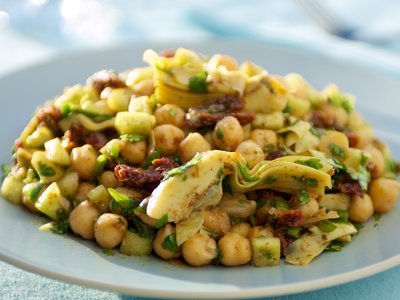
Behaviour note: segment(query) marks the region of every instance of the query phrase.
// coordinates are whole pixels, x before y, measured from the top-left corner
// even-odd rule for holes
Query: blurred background
[[[343,44],[359,47],[366,44],[371,48],[386,51],[395,58],[400,49],[400,1],[390,0],[327,0],[323,1],[313,0],[249,0],[245,1],[231,0],[205,0],[201,1],[185,0],[163,1],[159,0],[0,0],[0,73],[57,52],[80,48],[99,47],[121,43],[169,40],[195,40],[215,36],[257,40],[284,39],[327,48]]]

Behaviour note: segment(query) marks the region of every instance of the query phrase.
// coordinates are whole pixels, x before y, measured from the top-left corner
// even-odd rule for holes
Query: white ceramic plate
[[[6,201],[0,201],[0,258],[21,268],[53,278],[87,286],[141,296],[181,298],[245,298],[286,294],[322,288],[347,282],[373,274],[397,265],[400,261],[400,240],[395,238],[400,227],[399,206],[379,221],[370,221],[348,247],[338,253],[324,253],[309,265],[301,267],[292,266],[283,263],[279,266],[267,268],[253,268],[249,266],[235,268],[209,267],[197,269],[173,265],[154,258],[138,258],[119,255],[107,256],[94,244],[68,235],[61,236],[39,231],[37,227],[46,221],[42,218],[28,213],[21,207],[14,207]],[[130,67],[142,65],[141,58],[143,50],[150,47],[158,50],[180,46],[189,47],[207,54],[227,53],[241,60],[250,59],[267,68],[271,73],[284,74],[294,71],[302,74],[319,88],[330,82],[336,82],[344,90],[358,96],[358,106],[377,129],[378,134],[389,142],[397,159],[400,154],[400,143],[395,131],[400,122],[396,114],[400,107],[395,100],[400,94],[400,81],[387,73],[370,69],[366,67],[333,60],[324,55],[313,54],[298,50],[258,44],[230,41],[211,41],[202,43],[178,44],[149,44],[67,55],[25,69],[0,78],[1,105],[0,118],[1,135],[0,140],[0,162],[8,162],[12,143],[29,119],[36,106],[60,93],[64,86],[82,82],[95,71],[105,68],[112,68],[121,71]]]

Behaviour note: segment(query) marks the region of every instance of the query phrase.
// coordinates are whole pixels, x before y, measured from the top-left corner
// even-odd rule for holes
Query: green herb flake
[[[233,226],[239,224],[244,222],[242,221],[244,221],[242,217],[230,215],[229,218],[230,218],[231,226]]]
[[[347,113],[351,113],[354,109],[354,102],[355,102],[353,97],[336,92],[336,93],[330,95],[328,99],[329,102],[338,107],[342,107]]]
[[[221,128],[217,127],[215,129],[217,138],[220,140],[223,140],[224,136],[223,132],[222,132]]]
[[[51,231],[54,233],[59,234],[64,234],[68,232],[69,228],[69,220],[67,215],[64,210],[60,209],[61,210],[57,211],[57,221],[53,222],[52,225]]]
[[[333,231],[337,228],[335,224],[333,222],[324,220],[326,221],[321,221],[317,223],[317,227],[323,232],[328,233]]]
[[[44,183],[38,182],[38,183],[30,188],[27,192],[27,196],[28,200],[32,202],[33,204],[36,201],[39,194],[44,185]]]
[[[127,141],[133,143],[141,141],[145,139],[145,137],[141,135],[137,134],[124,134],[119,137],[120,140]]]
[[[156,228],[160,228],[164,226],[164,225],[168,223],[168,214],[166,214],[161,218],[159,219],[155,222]]]
[[[330,143],[328,146],[328,148],[333,155],[340,157],[345,157],[345,153],[343,149],[335,144],[334,143]]]
[[[381,218],[381,214],[379,213],[375,213],[374,212],[373,217],[375,221],[379,221]]]
[[[202,156],[198,154],[192,159],[185,164],[179,167],[172,169],[166,173],[166,176],[162,179],[165,180],[166,180],[177,175],[179,175],[183,174],[189,169],[197,165],[201,162],[202,158]]]
[[[162,149],[160,148],[156,148],[145,160],[143,163],[142,167],[145,169],[147,169],[152,165],[152,161],[161,157],[162,153]]]
[[[293,179],[309,187],[316,187],[318,186],[318,182],[317,180],[313,178],[301,177],[295,176],[291,176]]]
[[[320,160],[321,159],[315,158],[309,158],[311,159],[303,160],[296,160],[295,163],[303,165],[319,170],[323,168],[323,166]]]
[[[152,238],[154,237],[154,230],[148,225],[141,221],[138,217],[134,216],[132,219],[132,223],[133,227],[140,237],[153,239]]]
[[[290,205],[287,200],[277,198],[272,200],[272,206],[280,210],[286,210],[290,209]]]
[[[237,163],[237,166],[239,170],[245,181],[250,182],[255,182],[259,180],[259,178],[257,177],[252,177],[249,173],[248,169],[240,163]]]
[[[110,256],[114,256],[115,254],[115,253],[114,249],[108,248],[104,248],[102,251],[105,255]]]
[[[362,151],[360,159],[360,165],[364,167],[366,166],[369,160],[368,156],[366,156]]]
[[[311,126],[309,130],[313,135],[319,138],[320,136],[321,138],[321,134],[320,133],[315,127]]]
[[[338,210],[337,213],[339,216],[339,218],[337,219],[335,219],[335,221],[342,222],[348,222],[349,214],[350,213],[346,210]]]
[[[369,182],[371,181],[371,177],[370,172],[365,168],[367,167],[359,166],[358,172],[354,172],[348,171],[350,178],[358,182],[363,191],[366,192],[368,189]]]
[[[56,175],[56,171],[51,167],[41,162],[39,162],[39,174],[43,176],[49,177],[54,176]]]
[[[209,235],[214,238],[217,238],[218,235],[217,232],[214,231],[208,228],[203,226],[202,229]]]
[[[301,229],[300,227],[288,227],[286,231],[286,233],[287,235],[296,239],[298,239],[300,237]]]
[[[308,202],[309,204],[309,195],[307,190],[305,189],[304,189],[300,192],[299,197],[299,202],[301,206],[306,205]]]
[[[108,188],[108,191],[112,197],[111,206],[112,210],[115,211],[120,211],[123,216],[130,216],[134,214],[134,210],[138,205],[138,203],[128,196],[119,192],[112,188]]]
[[[267,184],[271,184],[275,183],[278,179],[278,176],[276,175],[271,175],[264,178],[264,183]]]
[[[323,250],[326,251],[332,252],[331,251],[335,252],[339,252],[340,251],[344,248],[346,244],[345,242],[338,241],[334,240],[336,241],[333,241]]]
[[[169,116],[174,117],[176,117],[177,113],[177,109],[175,108],[170,108],[168,111]]]
[[[215,259],[215,263],[216,265],[220,264],[223,258],[223,253],[217,245],[217,255]]]
[[[169,235],[165,237],[165,238],[161,245],[163,249],[164,248],[165,249],[176,253],[179,252],[179,248],[176,241],[176,235],[177,234],[173,233]]]
[[[200,72],[189,80],[189,90],[193,92],[202,93],[207,93],[208,91],[208,84],[207,79],[208,73],[203,71],[204,72]]]
[[[267,199],[263,198],[261,198],[257,200],[256,203],[256,209],[258,209],[265,206],[267,203],[268,202]]]

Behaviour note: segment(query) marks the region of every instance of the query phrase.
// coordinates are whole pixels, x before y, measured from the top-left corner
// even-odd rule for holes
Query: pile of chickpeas
[[[156,123],[148,139],[132,142],[125,140],[120,141],[119,154],[123,161],[133,166],[140,166],[148,156],[150,149],[161,148],[163,157],[177,155],[182,164],[191,160],[197,153],[215,149],[240,152],[246,160],[249,169],[267,158],[266,149],[278,149],[282,138],[276,129],[266,128],[252,124],[241,125],[235,117],[227,115],[217,122],[214,127],[202,132],[191,132],[183,128],[186,111],[175,104],[158,104],[154,111]],[[227,266],[235,266],[249,263],[252,258],[251,239],[258,237],[274,237],[274,228],[267,222],[271,207],[265,206],[258,208],[256,194],[251,192],[246,194],[238,193],[231,195],[225,193],[218,206],[205,211],[203,226],[214,234],[202,229],[188,238],[176,253],[162,246],[165,238],[175,232],[175,225],[169,222],[156,231],[152,246],[155,253],[163,259],[168,260],[182,257],[191,266],[201,266],[211,264],[221,252],[220,262]],[[88,144],[70,149],[69,164],[65,171],[65,177],[77,174],[79,178],[67,188],[68,200],[73,203],[68,216],[70,230],[83,238],[96,241],[100,247],[110,249],[120,245],[128,230],[129,224],[126,218],[112,209],[110,203],[111,195],[107,196],[103,203],[90,201],[90,193],[101,186],[106,189],[110,188],[135,199],[144,199],[143,190],[123,186],[117,179],[112,169],[106,169],[99,175],[97,184],[93,179],[98,157],[108,145],[98,151]],[[360,129],[358,145],[352,146],[368,153],[370,163],[374,166],[368,191],[361,196],[352,196],[337,192],[317,198],[311,198],[306,205],[296,207],[305,219],[314,217],[324,204],[326,209],[337,209],[338,205],[349,212],[349,220],[358,223],[366,222],[375,213],[386,213],[392,209],[398,197],[400,186],[396,180],[383,177],[386,171],[384,149],[371,134],[362,135],[364,122],[359,114],[346,112],[343,108],[327,103],[320,108],[320,112],[333,116],[338,127]],[[330,145],[334,144],[342,149],[346,153],[350,149],[348,136],[338,130],[326,130],[319,139],[315,149],[330,155]],[[155,88],[153,80],[147,78],[128,88],[122,88],[129,97],[152,96]],[[217,55],[211,58],[212,64],[223,65],[229,70],[238,70],[238,63],[228,56]],[[156,221],[142,212],[135,215],[144,223],[156,230]],[[21,201],[29,209],[35,212],[39,212],[21,191]],[[108,104],[107,99],[99,99],[106,108],[116,114],[121,108]],[[232,225],[230,216],[240,217],[243,221],[238,224]],[[45,191],[47,182],[40,191],[39,196]],[[251,224],[250,218],[255,218],[257,225]],[[5,196],[13,197],[7,191],[2,191]],[[341,203],[333,207],[329,207],[332,203]],[[27,167],[21,173],[27,174]],[[302,118],[307,118],[305,113]]]

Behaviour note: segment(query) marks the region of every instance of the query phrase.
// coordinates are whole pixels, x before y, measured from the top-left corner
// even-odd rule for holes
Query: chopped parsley
[[[242,223],[244,221],[242,217],[230,215],[229,218],[230,218],[231,226],[232,226]]]
[[[256,203],[256,209],[258,209],[266,205],[267,203],[267,199],[263,198],[261,198],[257,200]]]
[[[271,175],[264,178],[264,183],[266,184],[270,184],[274,183],[278,180],[278,176],[276,175]]]
[[[45,164],[40,161],[39,164],[39,174],[43,176],[49,177],[54,176],[56,175],[56,171],[51,167]]]
[[[154,237],[154,230],[148,225],[141,221],[138,217],[134,216],[132,219],[132,223],[133,227],[140,237],[153,239],[152,238]]]
[[[375,221],[379,221],[381,218],[381,214],[377,213],[375,213],[374,212],[373,217]]]
[[[205,93],[208,92],[208,84],[207,79],[208,73],[203,71],[204,72],[200,72],[196,75],[189,79],[189,90],[193,92],[201,93]]]
[[[252,177],[249,173],[248,169],[240,163],[237,163],[237,166],[239,170],[245,181],[250,182],[255,182],[259,180],[259,178],[257,177]]]
[[[217,255],[215,259],[215,263],[216,265],[220,264],[223,258],[223,253],[217,245]]]
[[[216,130],[215,128],[217,137],[219,140],[223,140],[224,136],[223,132],[222,132],[221,128],[217,127],[216,126]]]
[[[195,166],[201,162],[202,158],[202,156],[198,154],[191,160],[185,164],[179,167],[172,169],[166,173],[166,176],[162,179],[165,180],[166,180],[177,175],[179,175],[183,174],[190,168]]]
[[[38,182],[38,183],[31,187],[27,192],[27,198],[33,203],[35,202],[41,189],[43,188],[44,184],[45,183]]]
[[[348,170],[348,175],[349,173],[350,178],[358,182],[363,191],[365,192],[368,190],[368,186],[371,179],[371,177],[370,173],[366,168],[366,167],[360,165],[359,168],[358,172],[352,172]]]
[[[290,209],[290,205],[286,200],[278,198],[272,200],[272,206],[280,210],[286,210]]]
[[[138,203],[128,196],[119,192],[112,188],[108,188],[108,191],[112,197],[111,205],[111,209],[114,211],[120,211],[120,213],[124,216],[130,216],[134,214],[134,210],[138,205]]]
[[[309,204],[309,195],[307,190],[305,189],[304,189],[300,192],[299,197],[299,202],[301,206],[306,205],[308,202]]]
[[[165,249],[176,253],[179,252],[179,248],[176,241],[176,235],[177,234],[173,233],[169,235],[165,237],[165,238],[161,245],[163,249],[164,248]]]
[[[343,149],[335,144],[334,143],[330,143],[328,146],[329,149],[332,154],[339,157],[345,157],[345,153]]]
[[[102,250],[105,255],[110,256],[114,256],[115,254],[115,253],[114,249],[110,248],[105,248]]]
[[[177,109],[175,108],[170,108],[168,111],[169,116],[174,117],[176,117],[177,113]]]
[[[207,234],[214,238],[217,238],[218,235],[217,232],[214,231],[208,228],[203,226],[202,228],[205,232],[206,231]]]
[[[309,158],[311,159],[303,160],[296,160],[295,163],[307,166],[318,170],[322,169],[323,166],[320,160],[321,159],[315,158]]]
[[[341,107],[348,113],[351,113],[354,109],[354,100],[351,96],[340,94],[342,93],[337,92],[335,93],[330,95],[328,101],[329,99],[329,102],[336,106]]]
[[[60,209],[61,210],[57,211],[57,221],[53,222],[52,225],[51,231],[54,233],[59,234],[64,234],[68,232],[69,228],[69,220],[67,215],[64,210]]]
[[[323,250],[325,251],[329,251],[338,252],[342,250],[345,246],[346,244],[347,243],[335,240],[334,240]]]
[[[309,130],[313,135],[317,137],[321,137],[321,134],[320,133],[315,127],[311,126]]]
[[[142,167],[145,169],[147,169],[152,165],[152,161],[161,157],[162,153],[162,149],[160,148],[156,148],[145,160],[143,163]]]
[[[309,187],[316,187],[318,186],[318,182],[317,180],[313,178],[301,177],[295,176],[291,176],[293,179]]]
[[[348,222],[349,214],[350,213],[346,210],[338,210],[337,212],[339,216],[339,218],[334,220],[337,222],[337,221],[340,222]]]
[[[162,218],[158,219],[155,224],[156,226],[156,228],[160,228],[164,226],[164,225],[168,223],[168,214],[165,214]]]
[[[296,239],[300,237],[301,233],[301,228],[299,227],[288,227],[286,231],[286,234],[291,237],[296,238]]]

